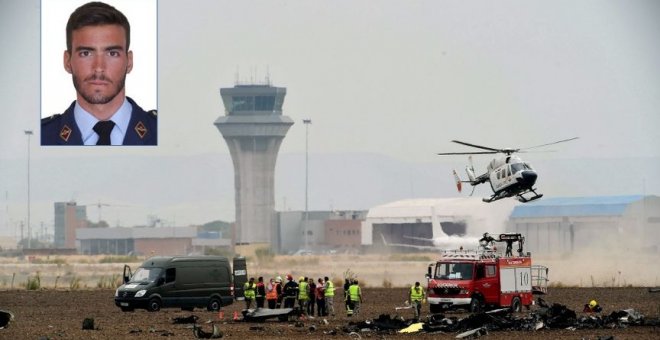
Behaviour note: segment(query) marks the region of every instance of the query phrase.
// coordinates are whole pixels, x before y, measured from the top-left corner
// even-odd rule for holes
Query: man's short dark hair
[[[67,23],[66,29],[67,47],[67,51],[71,52],[72,46],[72,35],[73,31],[87,26],[94,26],[114,24],[122,26],[124,29],[126,37],[126,50],[128,51],[130,44],[130,24],[124,14],[112,6],[102,2],[89,2],[77,8],[71,15]]]

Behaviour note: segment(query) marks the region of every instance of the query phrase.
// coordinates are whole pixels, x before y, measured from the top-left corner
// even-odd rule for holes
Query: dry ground
[[[148,338],[193,339],[192,331],[184,325],[174,325],[171,321],[175,316],[197,315],[202,323],[208,320],[220,323],[225,338],[232,339],[266,338],[271,339],[346,339],[350,337],[341,331],[341,327],[351,321],[374,318],[383,313],[395,315],[394,307],[406,299],[406,289],[365,288],[365,301],[361,315],[349,319],[344,315],[326,318],[330,323],[325,326],[320,318],[304,321],[305,327],[295,327],[294,323],[269,321],[261,324],[252,324],[231,321],[232,312],[241,310],[244,306],[240,301],[224,309],[225,320],[218,320],[218,314],[197,309],[193,312],[168,309],[153,313],[141,310],[130,313],[123,313],[114,304],[113,298],[114,290],[81,290],[73,291],[48,289],[39,291],[13,290],[0,291],[0,309],[11,310],[15,316],[15,321],[6,329],[0,329],[0,339],[141,339]],[[593,298],[597,299],[607,314],[615,310],[633,308],[649,317],[660,317],[660,293],[649,293],[646,288],[553,288],[545,298],[549,302],[561,303],[576,311],[581,310],[583,304]],[[492,332],[482,339],[509,339],[513,338],[532,339],[592,339],[612,335],[619,339],[660,339],[660,328],[648,327],[630,327],[626,329],[571,330],[543,330],[536,332]],[[398,338],[403,339],[453,339],[456,334],[418,334],[405,335],[399,334],[364,334],[361,336],[376,339]],[[85,317],[94,317],[97,330],[82,330],[82,322]],[[399,314],[409,319],[412,312],[404,309]],[[323,333],[337,328],[337,335],[327,335]],[[312,324],[318,328],[312,332],[308,331]],[[260,326],[263,330],[249,330],[254,326]],[[210,324],[203,324],[206,330],[210,330]],[[170,333],[170,337],[164,337],[162,333]],[[429,312],[426,305],[423,313]]]

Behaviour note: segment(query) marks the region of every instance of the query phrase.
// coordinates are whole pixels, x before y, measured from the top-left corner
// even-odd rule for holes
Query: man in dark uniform
[[[146,112],[125,94],[125,77],[133,68],[133,56],[130,50],[130,26],[126,17],[112,6],[99,2],[90,2],[76,9],[71,15],[66,27],[67,45],[63,60],[65,70],[72,75],[73,83],[77,93],[76,101],[62,114],[42,119],[41,128],[41,145],[157,145],[157,121],[155,111]]]

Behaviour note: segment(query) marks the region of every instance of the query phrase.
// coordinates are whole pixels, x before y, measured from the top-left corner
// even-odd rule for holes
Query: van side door
[[[178,306],[179,301],[178,301],[180,297],[178,296],[176,286],[176,268],[166,268],[162,283],[160,287],[160,292],[163,304],[163,307],[171,307]]]

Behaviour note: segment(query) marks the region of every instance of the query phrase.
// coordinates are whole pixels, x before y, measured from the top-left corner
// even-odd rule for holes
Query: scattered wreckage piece
[[[198,317],[194,315],[191,315],[186,317],[180,316],[182,317],[176,317],[172,318],[172,323],[175,324],[196,324],[197,320],[199,319]]]
[[[660,287],[656,287],[652,288],[648,288],[648,292],[651,293],[660,293]]]
[[[83,321],[82,326],[82,330],[94,330],[94,318],[85,318]]]
[[[195,324],[193,327],[193,334],[195,338],[202,339],[213,339],[220,338],[224,337],[222,332],[217,324],[213,324],[212,326],[212,330],[211,332],[207,332],[203,331],[201,327]]]
[[[481,327],[461,333],[456,336],[457,339],[468,338],[472,339],[475,338],[479,337],[482,335],[486,335],[488,334],[488,330],[484,327]]]
[[[543,321],[548,328],[566,328],[571,327],[576,325],[577,321],[577,316],[575,311],[569,309],[564,305],[555,303],[548,307],[543,307],[533,313],[539,316]]]
[[[14,316],[12,312],[5,310],[0,310],[0,329],[3,329],[9,327],[10,322],[14,320]]]
[[[398,331],[398,333],[414,333],[419,332],[423,327],[423,323],[421,322],[417,322],[419,323],[414,323],[409,326]]]
[[[414,321],[410,320],[406,320],[401,317],[393,317],[388,314],[381,314],[379,317],[373,320],[368,320],[357,322],[350,321],[348,325],[344,326],[342,330],[346,333],[370,331],[389,333],[394,331],[398,331],[411,325]]]
[[[278,309],[260,308],[255,309],[246,309],[242,311],[243,317],[243,321],[250,322],[264,322],[269,319],[276,318],[280,321],[289,321],[292,316],[298,318],[304,313],[298,308],[284,308]]]

